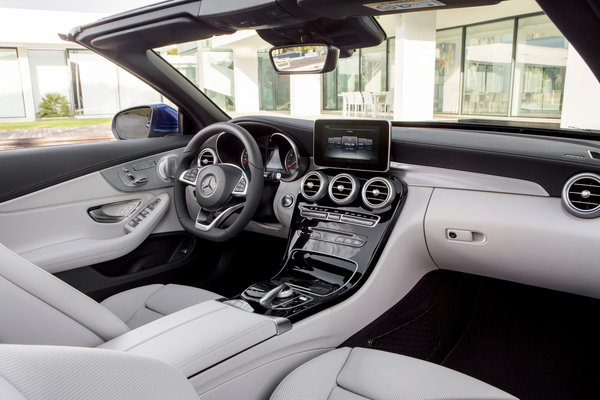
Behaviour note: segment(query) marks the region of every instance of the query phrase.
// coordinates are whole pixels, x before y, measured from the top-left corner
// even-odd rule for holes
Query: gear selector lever
[[[260,298],[259,303],[262,307],[267,308],[271,308],[273,300],[279,297],[279,294],[287,288],[290,288],[286,286],[288,285],[282,283],[267,292]]]
[[[278,281],[268,281],[255,284],[246,289],[242,295],[242,297],[248,300],[254,301],[259,303],[261,307],[268,309],[272,309],[278,302],[287,300],[294,295],[294,291],[290,286],[285,283],[282,283]]]

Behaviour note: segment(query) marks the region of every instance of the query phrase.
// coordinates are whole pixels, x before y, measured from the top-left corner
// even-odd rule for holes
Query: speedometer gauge
[[[248,154],[246,149],[244,149],[241,154],[241,159],[240,159],[242,167],[245,169],[248,169],[249,165],[248,164]]]
[[[298,171],[299,168],[298,163],[297,156],[294,150],[290,149],[287,153],[285,157],[284,166],[285,169],[290,176],[294,176]]]

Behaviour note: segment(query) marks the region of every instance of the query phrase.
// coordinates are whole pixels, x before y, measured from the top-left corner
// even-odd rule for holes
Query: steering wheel
[[[174,187],[174,200],[176,212],[179,220],[185,230],[198,237],[212,241],[221,242],[228,240],[238,235],[250,221],[256,211],[262,197],[263,183],[263,160],[257,143],[247,130],[235,124],[226,122],[220,122],[208,126],[196,134],[185,148],[178,167]],[[223,132],[234,135],[241,141],[247,151],[250,176],[241,168],[234,164],[218,163],[209,166],[189,168],[192,162],[196,158],[203,143],[209,138]],[[197,201],[201,209],[195,219],[190,218],[186,203],[186,187],[193,187]],[[242,210],[237,218],[230,226],[223,228],[219,227],[228,217],[238,210]]]

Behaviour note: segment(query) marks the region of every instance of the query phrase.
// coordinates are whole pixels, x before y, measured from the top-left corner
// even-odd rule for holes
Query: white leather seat
[[[189,400],[198,398],[191,384],[182,373],[173,367],[156,360],[117,351],[68,347],[0,345],[0,398],[20,400],[55,399],[68,399]],[[516,399],[510,395],[482,382],[446,368],[423,361],[375,350],[342,348],[329,352],[302,365],[286,377],[272,395],[271,400],[301,399],[306,400],[382,400],[411,399],[460,400],[464,399],[491,400]]]
[[[93,347],[123,334],[134,328],[166,315],[203,301],[219,298],[217,294],[196,288],[178,285],[149,285],[126,291],[105,300],[101,305],[79,291],[21,257],[0,244],[0,342],[18,344],[42,344]]]
[[[424,399],[451,400],[515,399],[516,398],[490,385],[468,376],[441,366],[417,359],[376,350],[360,348],[340,348],[322,355],[300,366],[286,377],[271,396],[271,400],[416,400]]]

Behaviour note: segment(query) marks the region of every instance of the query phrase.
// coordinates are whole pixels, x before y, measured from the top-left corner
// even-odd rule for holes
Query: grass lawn
[[[98,118],[80,119],[70,118],[68,119],[61,119],[43,120],[28,122],[0,123],[0,130],[21,129],[55,128],[56,127],[75,127],[82,126],[105,125],[111,124],[112,118]]]

